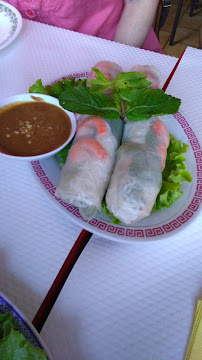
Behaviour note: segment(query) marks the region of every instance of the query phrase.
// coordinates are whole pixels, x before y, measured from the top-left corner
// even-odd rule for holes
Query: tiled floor
[[[183,51],[187,46],[191,46],[199,49],[199,36],[200,28],[202,25],[202,0],[199,1],[198,8],[194,10],[192,18],[189,15],[191,0],[184,0],[175,36],[173,46],[170,46],[169,43],[170,38],[176,13],[177,8],[178,0],[173,0],[173,3],[169,11],[169,14],[164,25],[160,31],[159,36],[159,40],[161,45],[163,49],[164,54],[172,56],[179,57]]]

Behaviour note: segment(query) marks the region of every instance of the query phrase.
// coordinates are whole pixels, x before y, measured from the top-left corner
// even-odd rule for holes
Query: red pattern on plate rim
[[[31,163],[34,171],[39,178],[42,184],[49,193],[68,211],[76,217],[103,231],[108,233],[115,234],[121,237],[128,237],[132,238],[143,237],[157,237],[170,232],[174,231],[187,222],[194,214],[198,210],[200,205],[202,201],[202,151],[198,140],[194,132],[190,126],[187,120],[179,112],[173,115],[178,122],[181,126],[188,138],[194,154],[197,167],[197,181],[195,194],[186,210],[179,216],[175,219],[168,223],[162,226],[144,229],[133,229],[129,228],[106,223],[106,222],[95,219],[88,221],[82,217],[78,209],[78,208],[66,203],[60,199],[55,197],[55,191],[56,189],[48,178],[43,169],[39,161],[32,161]],[[83,78],[87,77],[89,73],[78,73],[65,77],[70,78],[74,76],[76,78]]]

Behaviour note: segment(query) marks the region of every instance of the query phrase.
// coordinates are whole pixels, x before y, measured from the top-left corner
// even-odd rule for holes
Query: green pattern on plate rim
[[[8,36],[3,42],[3,43],[8,40],[8,38],[12,36],[16,30],[18,24],[18,20],[16,14],[12,11],[13,10],[1,4],[0,5],[0,13],[5,13],[5,16],[9,18],[9,20],[12,25],[10,32],[9,31]]]

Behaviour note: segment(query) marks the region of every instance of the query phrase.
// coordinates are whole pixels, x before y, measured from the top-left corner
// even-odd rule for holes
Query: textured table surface
[[[81,255],[61,292],[41,333],[43,338],[56,360],[183,360],[192,325],[193,314],[197,300],[202,297],[202,250],[201,231],[202,215],[200,214],[185,230],[166,240],[155,242],[126,244],[110,241],[94,235]],[[54,279],[81,230],[78,226],[68,220],[64,213],[60,212],[41,190],[27,162],[8,160],[0,157],[0,289],[32,320]],[[76,33],[24,20],[22,32],[12,44],[0,52],[0,98],[11,95],[25,92],[40,77],[45,84],[69,73],[85,71],[102,59],[113,60],[120,64],[126,72],[134,63],[152,64],[160,70],[165,81],[176,63],[176,58],[153,53]],[[187,114],[197,130],[202,136],[200,79],[202,51],[188,47],[166,92],[182,99],[182,110]]]

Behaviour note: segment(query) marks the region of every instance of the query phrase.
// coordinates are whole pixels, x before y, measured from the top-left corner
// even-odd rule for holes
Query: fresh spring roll
[[[160,118],[153,117],[145,121],[131,122],[126,120],[122,142],[122,145],[118,151],[117,155],[115,168],[111,180],[106,196],[106,201],[108,210],[124,223],[128,225],[133,224],[150,214],[162,184],[162,170],[164,169],[167,152],[167,148],[169,144],[169,135],[168,130]],[[160,72],[152,66],[142,65],[135,65],[129,70],[143,73],[147,76],[147,80],[152,81],[151,88],[162,88],[162,80]]]
[[[122,144],[117,153],[115,168],[113,172],[108,190],[106,196],[106,202],[108,210],[124,223],[128,225],[132,225],[143,218],[150,215],[158,193],[159,193],[162,183],[162,171],[165,165],[167,150],[169,143],[169,133],[166,127],[160,118],[151,117],[148,121],[128,122],[125,124]]]
[[[95,64],[93,67],[100,70],[110,81],[113,81],[117,75],[118,75],[122,72],[123,72],[122,68],[117,64],[114,62],[104,60]],[[89,81],[93,79],[96,75],[96,74],[92,69],[90,72],[87,80]]]
[[[153,66],[145,65],[141,65],[137,64],[130,69],[130,72],[139,72],[145,74],[148,81],[150,81],[153,83],[149,86],[153,89],[162,88],[162,78],[160,73],[158,69],[157,69]]]
[[[117,64],[114,62],[104,60],[95,64],[93,67],[99,70],[111,81],[113,81],[117,75],[118,75],[122,72],[123,72],[122,68]],[[88,77],[87,81],[89,81],[95,78],[96,74],[93,70],[91,70]],[[102,92],[105,93],[103,94],[110,95],[111,93],[111,88]],[[89,83],[87,86],[91,86]]]
[[[103,118],[93,116],[81,119],[79,122],[75,138],[72,146],[70,150],[65,164],[62,170],[59,184],[56,190],[56,196],[63,199],[66,202],[78,207],[83,217],[88,218],[95,216],[96,212],[101,210],[101,202],[107,189],[114,166],[115,157],[115,153],[120,144],[123,128],[123,122],[119,119],[111,121],[104,120]]]

